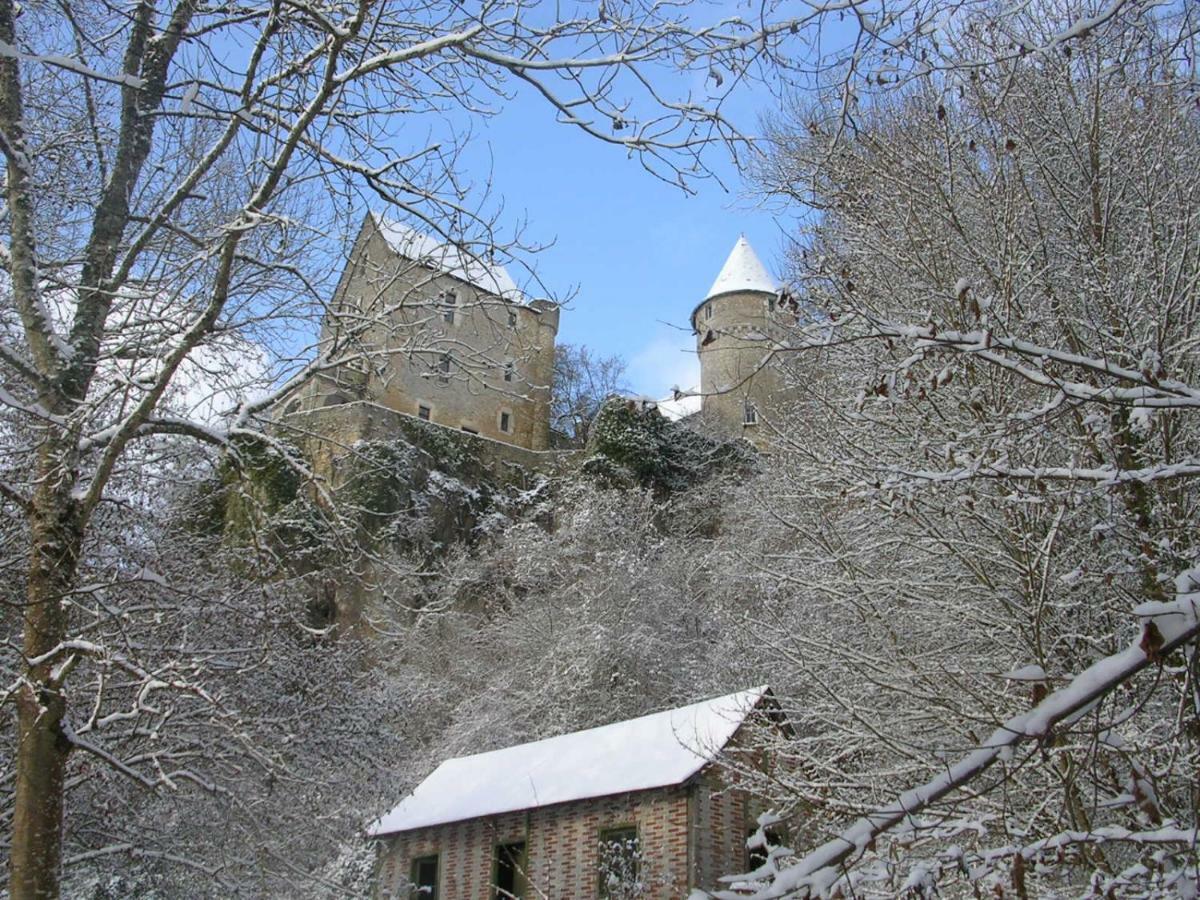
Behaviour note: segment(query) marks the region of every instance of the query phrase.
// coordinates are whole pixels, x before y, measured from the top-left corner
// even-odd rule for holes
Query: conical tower
[[[777,308],[780,284],[768,271],[744,235],[739,237],[705,298],[693,311],[691,321],[696,338],[701,370],[704,417],[721,432],[731,437],[744,437],[759,446],[767,440],[764,425],[775,397],[781,389],[778,373],[770,363],[772,349],[778,345],[770,337],[779,331]]]

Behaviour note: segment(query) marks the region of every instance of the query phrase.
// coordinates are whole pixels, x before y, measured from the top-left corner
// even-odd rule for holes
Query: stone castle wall
[[[358,237],[322,328],[321,347],[351,358],[349,362],[314,380],[284,407],[285,415],[365,400],[375,405],[530,450],[544,450],[550,447],[550,395],[559,311],[554,303],[536,300],[526,305],[495,296],[453,276],[398,255],[369,215]]]

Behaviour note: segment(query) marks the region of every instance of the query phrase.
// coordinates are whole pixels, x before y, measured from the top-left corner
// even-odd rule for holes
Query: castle
[[[363,222],[321,328],[322,353],[337,361],[285,401],[280,417],[284,425],[306,420],[305,430],[320,430],[330,456],[379,430],[378,419],[387,413],[411,417],[495,442],[493,453],[525,463],[551,449],[550,408],[559,307],[549,300],[526,298],[504,268],[463,247],[440,241],[371,212]],[[766,348],[782,324],[781,290],[744,237],[739,238],[708,293],[691,315],[701,370],[701,384],[689,399],[701,398],[703,419],[723,437],[744,437],[761,447],[759,424],[780,386]],[[663,412],[675,419],[696,409],[685,402],[663,402]]]

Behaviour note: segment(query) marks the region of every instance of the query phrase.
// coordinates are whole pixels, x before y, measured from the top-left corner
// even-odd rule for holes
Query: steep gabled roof
[[[369,835],[378,836],[429,826],[572,801],[682,784],[715,758],[770,690],[764,686],[647,716],[481,754],[443,761],[407,798],[368,828]]]
[[[408,259],[422,263],[491,294],[515,302],[524,302],[524,297],[504,266],[486,261],[462,247],[441,241],[404,224],[375,213],[371,213],[374,224],[393,252]]]
[[[744,291],[755,291],[773,293],[777,292],[780,286],[778,281],[771,276],[744,235],[739,237],[708,293],[705,299],[707,300],[721,294]]]

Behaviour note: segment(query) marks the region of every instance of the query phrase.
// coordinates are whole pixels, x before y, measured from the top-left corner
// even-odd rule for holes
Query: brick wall
[[[642,849],[641,879],[647,888],[646,900],[678,900],[690,890],[688,833],[691,786],[681,786],[583,801],[420,829],[382,840],[376,892],[378,899],[406,897],[403,888],[414,858],[439,853],[440,900],[486,900],[491,896],[495,846],[520,840],[526,842],[527,876],[531,886],[526,898],[546,897],[552,900],[593,900],[598,896],[599,837],[604,829],[636,825]]]

